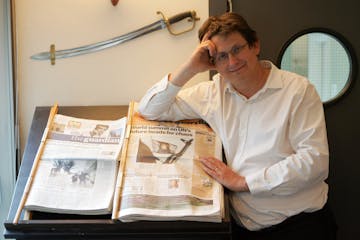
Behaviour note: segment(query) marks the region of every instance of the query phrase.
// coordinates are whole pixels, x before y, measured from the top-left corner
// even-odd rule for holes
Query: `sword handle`
[[[186,18],[191,18],[193,21],[193,16],[196,16],[196,12],[194,11],[185,11],[187,12],[180,13],[173,16],[169,18],[168,19],[169,24],[172,24],[180,21]]]
[[[190,31],[194,29],[196,21],[201,19],[196,16],[196,12],[194,10],[192,11],[188,11],[181,13],[175,15],[169,18],[166,17],[161,11],[157,11],[157,14],[161,14],[169,32],[173,35],[179,35]],[[171,24],[174,24],[186,18],[190,18],[189,21],[193,22],[192,26],[190,28],[180,32],[174,32],[171,28]]]

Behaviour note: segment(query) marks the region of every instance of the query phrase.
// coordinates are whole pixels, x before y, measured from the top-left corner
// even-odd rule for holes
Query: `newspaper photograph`
[[[204,124],[189,123],[157,122],[148,121],[135,116],[132,124],[124,177],[120,202],[119,219],[123,221],[146,220],[187,220],[220,222],[222,214],[223,187],[206,174],[201,168],[197,156],[215,156],[221,160],[221,143],[212,130]]]
[[[124,134],[126,126],[126,118],[110,121],[82,119],[57,114],[55,118],[45,142],[45,146],[40,160],[35,178],[25,206],[26,209],[32,210],[61,213],[88,214],[92,215],[97,214],[106,214],[111,212],[114,189],[117,172],[118,159],[124,139]]]

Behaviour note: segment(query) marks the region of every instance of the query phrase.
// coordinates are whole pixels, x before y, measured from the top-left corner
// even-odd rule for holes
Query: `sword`
[[[108,48],[113,47],[128,41],[139,37],[152,32],[162,29],[167,28],[169,32],[173,35],[179,35],[189,31],[193,30],[195,26],[195,22],[200,19],[196,15],[196,11],[187,11],[173,16],[168,18],[160,11],[158,11],[157,14],[161,14],[162,19],[146,26],[128,33],[103,41],[82,46],[68,49],[60,50],[55,51],[55,46],[53,43],[50,47],[50,52],[42,52],[31,56],[31,59],[38,60],[50,60],[52,65],[56,64],[55,63],[55,59],[59,59],[66,58],[95,52],[103,50]],[[186,29],[180,32],[176,32],[172,30],[171,25],[180,21],[186,18],[193,23],[189,29]]]

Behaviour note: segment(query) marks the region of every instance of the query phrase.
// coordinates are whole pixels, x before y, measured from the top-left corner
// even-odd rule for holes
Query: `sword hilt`
[[[195,11],[194,10],[192,11],[188,11],[181,13],[180,13],[169,18],[166,17],[161,11],[157,11],[157,14],[161,14],[162,17],[164,21],[169,32],[173,35],[179,35],[190,31],[194,29],[196,21],[200,20],[200,18],[198,18]],[[176,23],[186,18],[190,18],[189,21],[193,22],[192,26],[188,29],[178,32],[176,32],[172,30],[171,25],[172,24]]]

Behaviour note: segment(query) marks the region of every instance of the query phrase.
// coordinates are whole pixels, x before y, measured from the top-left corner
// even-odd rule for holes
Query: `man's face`
[[[245,79],[250,79],[252,71],[254,70],[258,61],[258,55],[260,51],[259,43],[257,41],[251,48],[247,42],[240,33],[235,32],[226,36],[216,35],[211,38],[216,47],[215,66],[217,70],[223,77],[227,79],[233,83],[240,80]]]

